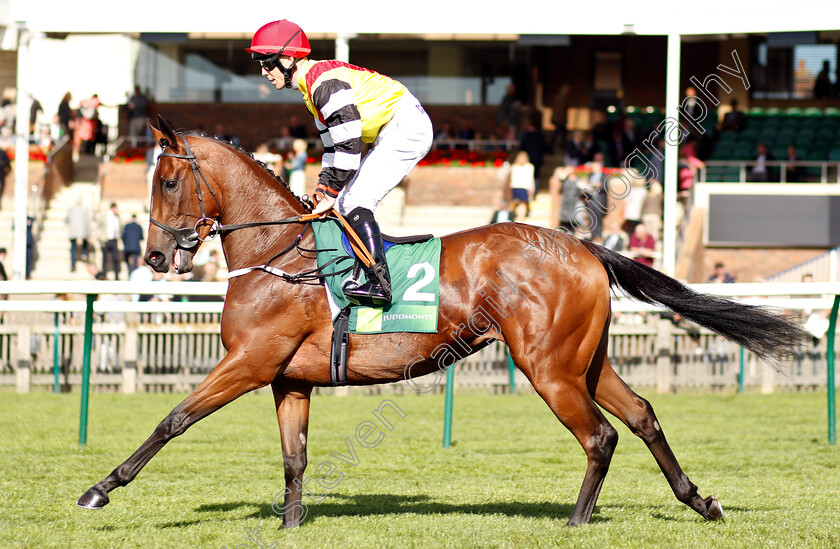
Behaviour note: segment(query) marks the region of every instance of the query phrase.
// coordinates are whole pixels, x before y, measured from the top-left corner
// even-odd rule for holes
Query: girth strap
[[[349,319],[351,308],[347,306],[339,313],[334,322],[334,331],[332,337],[330,365],[331,386],[343,386],[347,385],[347,364],[349,337]]]

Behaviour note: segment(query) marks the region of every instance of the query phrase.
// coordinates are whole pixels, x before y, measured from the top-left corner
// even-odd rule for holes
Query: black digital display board
[[[799,247],[815,247],[826,248],[840,245],[840,196],[790,195],[744,195],[710,194],[707,223],[708,246]]]

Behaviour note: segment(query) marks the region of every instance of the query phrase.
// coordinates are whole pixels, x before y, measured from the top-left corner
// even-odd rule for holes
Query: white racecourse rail
[[[224,303],[203,301],[131,302],[131,294],[191,296],[224,296],[228,283],[88,281],[0,281],[0,294],[11,297],[0,302],[0,386],[15,385],[18,392],[28,392],[31,388],[50,389],[60,375],[63,390],[77,388],[81,382],[82,324],[86,301],[77,297],[92,293],[98,296],[93,308],[97,320],[93,328],[94,363],[91,382],[95,390],[144,391],[186,391],[198,384],[225,354],[219,339],[219,317]],[[827,336],[806,345],[785,374],[778,374],[735,345],[704,329],[672,322],[661,309],[621,297],[613,299],[615,318],[611,330],[609,351],[612,364],[629,385],[661,391],[695,388],[718,389],[737,386],[741,365],[745,363],[743,384],[771,392],[775,387],[810,388],[825,386]],[[835,295],[840,294],[840,283],[809,283],[699,284],[689,286],[696,291],[734,297],[744,302],[800,311],[828,311]],[[461,361],[455,370],[458,390],[502,393],[511,389],[505,345],[495,344]],[[350,389],[367,392],[407,392],[412,389],[406,383]],[[517,370],[514,380],[516,387],[530,387],[526,379]],[[55,299],[58,294],[77,296],[76,302]]]

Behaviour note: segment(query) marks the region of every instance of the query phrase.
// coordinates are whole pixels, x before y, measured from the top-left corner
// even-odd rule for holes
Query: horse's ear
[[[158,123],[159,129],[154,127],[150,121],[148,124],[149,128],[155,140],[162,148],[170,147],[177,148],[177,136],[167,120],[160,115],[158,115]]]

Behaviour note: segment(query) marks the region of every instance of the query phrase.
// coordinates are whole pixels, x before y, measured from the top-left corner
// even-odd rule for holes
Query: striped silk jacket
[[[377,72],[334,60],[318,61],[303,59],[298,64],[298,89],[302,93],[307,109],[314,115],[316,125],[324,145],[322,168],[317,189],[335,198],[344,186],[353,179],[360,166],[362,143],[373,143],[382,127],[392,118],[396,102],[408,91],[402,84]]]

